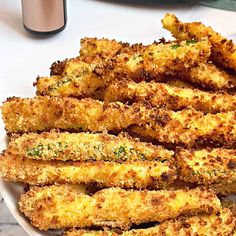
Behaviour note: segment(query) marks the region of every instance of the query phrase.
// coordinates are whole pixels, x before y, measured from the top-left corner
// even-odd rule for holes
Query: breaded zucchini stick
[[[220,183],[224,185],[228,183],[236,182],[236,150],[225,149],[221,148],[217,148],[215,149],[211,149],[191,150],[181,149],[176,154],[176,161],[179,174],[179,178],[187,182],[195,182],[199,184],[207,185]]]
[[[131,44],[127,43],[119,42],[115,40],[111,40],[103,38],[99,39],[95,38],[91,38],[85,37],[80,40],[80,50],[79,54],[81,59],[86,62],[88,63],[92,63],[97,62],[111,58],[125,52],[133,50],[140,50],[145,47],[141,44],[129,45]]]
[[[229,209],[222,209],[220,213],[209,215],[202,215],[190,217],[179,217],[178,219],[165,221],[159,225],[145,229],[139,229],[135,230],[125,231],[121,233],[117,233],[114,231],[105,230],[103,231],[98,231],[80,230],[72,229],[64,233],[64,236],[126,236],[155,236],[159,235],[172,236],[181,236],[179,235],[188,236],[207,236],[205,235],[217,236],[221,235],[230,236],[234,230],[236,223],[236,218],[232,214]]]
[[[197,87],[193,86],[195,85],[191,83],[186,81],[187,80],[183,80],[177,77],[169,77],[171,78],[167,78],[165,81],[166,84],[173,87],[184,88],[186,88],[193,89]]]
[[[0,158],[0,175],[5,179],[9,181],[20,182],[27,183],[31,185],[47,185],[56,183],[60,184],[67,183],[75,184],[84,183],[95,183],[101,186],[109,187],[113,186],[131,188],[143,188],[150,187],[148,188],[158,189],[162,188],[166,185],[172,183],[176,178],[176,174],[175,167],[168,161],[126,161],[121,163],[100,161],[84,162],[73,162],[51,161],[47,161],[31,160],[17,155],[15,156],[5,153],[5,155]]]
[[[229,183],[227,183],[227,182],[223,184],[221,183],[215,184],[211,184],[210,187],[212,189],[218,194],[224,196],[226,196],[232,194],[236,194],[236,180],[235,182]]]
[[[25,134],[11,141],[8,146],[6,152],[15,156],[23,156],[30,159],[47,160],[59,160],[66,161],[70,160],[77,161],[98,161],[98,160],[122,162],[128,160],[139,161],[151,160],[149,161],[158,160],[172,160],[174,152],[168,150],[161,146],[157,146],[150,143],[141,142],[137,139],[133,139],[126,134],[121,134],[117,136],[104,133],[97,134],[87,133],[70,133],[66,132],[62,133],[54,132],[43,132],[45,133],[37,134],[33,133]]]
[[[197,89],[183,88],[179,88],[168,85],[168,84],[152,82],[144,82],[136,83],[132,81],[118,81],[112,83],[108,88],[105,93],[104,97],[104,101],[109,102],[119,101],[124,102],[130,101],[134,102],[141,101],[146,101],[150,102],[152,106],[161,108],[162,107],[173,110],[177,111],[186,108],[193,108],[196,110],[201,111],[205,113],[213,113],[231,111],[236,111],[236,96],[231,95],[227,94],[205,92]]]
[[[126,190],[115,188],[104,189],[96,192],[92,197],[81,193],[75,187],[59,186],[50,186],[52,187],[33,188],[29,191],[21,196],[19,203],[20,209],[30,220],[33,225],[41,230],[56,229],[67,227],[79,227],[81,228],[93,226],[104,226],[117,227],[123,229],[128,229],[133,224],[139,224],[149,222],[162,221],[175,218],[180,215],[185,214],[209,213],[207,214],[215,213],[221,210],[220,200],[218,199],[213,191],[205,190],[200,188],[189,190],[165,191],[144,191]]]
[[[221,201],[221,205],[222,203],[223,208],[227,208],[230,209],[234,216],[236,217],[236,202],[231,199],[230,200],[227,196],[226,198],[222,198]],[[235,228],[236,230],[236,226],[235,224]]]
[[[80,44],[80,48],[79,57],[71,59],[67,59],[63,61],[58,61],[52,64],[51,68],[51,75],[65,75],[65,70],[72,59],[72,61],[76,59],[91,64],[103,62],[119,54],[132,51],[134,52],[142,49],[146,47],[141,44],[135,44],[131,45],[128,43],[119,42],[115,40],[111,40],[103,38],[99,39],[95,38],[90,38],[86,37],[81,39]]]
[[[148,121],[153,112],[152,110],[148,109],[143,105],[137,104],[130,106],[125,105],[119,102],[115,103],[106,104],[102,102],[88,98],[82,100],[78,100],[74,98],[60,97],[38,96],[40,97],[22,99],[20,98],[13,98],[6,101],[2,107],[2,114],[6,129],[9,133],[16,132],[28,132],[49,130],[55,128],[66,130],[85,131],[95,131],[93,132],[108,130],[119,130],[127,128],[130,124],[141,124]]]
[[[213,90],[225,90],[232,89],[236,88],[236,76],[232,75],[210,63],[199,63],[195,66],[191,67],[183,72],[179,71],[177,76],[181,76],[184,80],[190,81],[197,84],[202,87]],[[90,38],[86,38],[81,40],[81,47],[80,54],[84,61],[86,57],[87,62],[92,63],[96,61],[100,58],[106,59],[110,58],[117,54],[127,51],[137,51],[145,47],[139,44],[137,45],[130,45],[113,40]],[[194,41],[190,41],[187,43],[194,43]],[[176,84],[173,85],[176,86]]]
[[[189,81],[195,83],[201,87],[208,89],[217,91],[218,90],[235,90],[236,86],[236,75],[232,75],[214,65],[215,64],[207,63],[200,63],[197,65],[192,67],[188,70],[184,71],[178,73],[178,76],[182,77],[184,80]]]
[[[199,62],[205,62],[208,58],[210,54],[210,46],[207,40],[194,43],[182,42],[177,45],[175,43],[169,44],[152,44],[134,52],[133,50],[129,50],[114,57],[103,63],[93,63],[91,64],[83,62],[80,58],[73,59],[66,62],[63,74],[60,76],[55,76],[42,78],[38,78],[36,83],[37,91],[37,95],[45,95],[56,96],[63,95],[77,97],[81,97],[92,96],[97,91],[105,88],[115,79],[129,78],[135,80],[146,80],[162,78],[164,74],[176,74],[177,71],[185,70],[198,63]]]
[[[90,64],[83,61],[79,58],[74,58],[54,65],[53,71],[58,71],[56,72],[51,72],[54,74],[50,77],[38,77],[36,83],[33,84],[37,87],[36,95],[40,95],[61,96],[70,96],[74,97],[81,98],[92,96],[96,93],[98,89],[102,89],[113,80],[113,72],[109,73],[108,68],[112,69],[111,67],[107,66],[106,78],[104,78],[97,73],[99,71],[103,71],[105,70],[101,64],[100,68],[97,64]]]
[[[201,112],[190,109],[177,112],[159,109],[159,113],[152,122],[146,124],[141,126],[135,126],[131,127],[131,131],[135,134],[138,134],[139,136],[151,138],[163,143],[175,144],[187,147],[201,147],[207,144],[215,147],[220,146],[224,146],[228,148],[235,148],[236,142],[236,114],[234,111],[222,113],[212,114],[205,114]]]
[[[208,39],[212,45],[212,53],[211,57],[213,61],[224,66],[228,68],[234,69],[236,72],[236,48],[232,40],[229,40],[213,30],[211,27],[207,27],[200,22],[186,23],[181,23],[175,15],[171,14],[166,14],[162,21],[163,27],[171,32],[173,36],[177,39],[182,40],[186,40],[195,39],[200,40],[204,38],[208,38]]]

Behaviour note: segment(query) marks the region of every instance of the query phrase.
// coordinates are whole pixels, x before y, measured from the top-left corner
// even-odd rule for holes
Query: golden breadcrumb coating
[[[166,79],[165,78],[165,83],[170,86],[174,87],[183,88],[187,88],[192,89],[196,88],[193,83],[192,85],[191,82],[187,82],[186,80],[183,80],[177,77],[171,77]]]
[[[225,182],[224,184],[220,183],[216,184],[211,184],[209,187],[214,190],[217,194],[224,196],[226,196],[232,194],[236,194],[236,180],[235,182],[229,183]]]
[[[86,37],[81,39],[80,44],[80,49],[79,56],[75,58],[69,59],[67,59],[63,61],[58,61],[53,63],[50,69],[51,69],[51,75],[65,75],[65,73],[64,73],[70,62],[76,59],[90,64],[93,63],[98,63],[103,62],[119,54],[127,52],[134,52],[142,49],[146,46],[144,46],[140,43],[141,44],[134,44],[132,45],[128,43],[119,42],[115,40],[111,40],[103,38],[98,39],[96,38],[90,38]]]
[[[104,226],[117,227],[123,229],[128,229],[133,224],[139,224],[147,222],[153,222],[157,221],[161,222],[165,220],[175,218],[180,215],[203,213],[209,214],[218,212],[221,208],[220,200],[216,196],[213,191],[205,190],[200,188],[189,190],[165,191],[146,191],[125,190],[117,188],[112,188],[100,190],[91,196],[86,195],[78,191],[76,187],[58,186],[50,186],[52,187],[33,188],[29,191],[21,196],[19,203],[20,209],[31,222],[36,227],[42,230],[63,228],[68,227],[79,227],[81,228],[93,226]]]
[[[174,74],[178,71],[184,70],[200,62],[205,62],[208,58],[210,54],[210,46],[207,40],[193,43],[183,42],[177,45],[176,43],[168,44],[153,44],[138,50],[129,50],[105,61],[97,63],[88,63],[84,62],[79,58],[68,60],[65,64],[62,75],[55,75],[51,77],[46,77],[38,78],[35,84],[37,88],[37,95],[63,96],[82,97],[94,96],[94,94],[97,90],[106,88],[114,79],[130,78],[134,80],[146,80],[162,78],[164,74]]]
[[[215,90],[232,89],[236,88],[236,75],[231,75],[225,71],[210,63],[200,63],[195,66],[189,68],[187,71],[185,69],[182,73],[180,70],[177,74],[186,80],[196,83],[200,86],[208,89]],[[91,38],[86,38],[81,40],[81,54],[83,58],[87,58],[87,62],[91,63],[95,62],[99,58],[103,60],[107,59],[126,51],[131,50],[135,51],[140,50],[143,46],[139,44],[137,45],[129,45],[126,43],[117,42],[114,40],[101,39]],[[183,85],[184,82],[174,83],[174,86],[178,85],[178,87]],[[191,42],[194,43],[194,41]]]
[[[6,129],[9,133],[16,132],[28,132],[49,130],[55,128],[66,130],[85,131],[92,131],[119,130],[127,128],[130,124],[141,124],[146,122],[151,119],[153,111],[140,104],[135,104],[131,106],[128,106],[118,102],[108,104],[95,100],[89,98],[81,100],[77,100],[76,98],[60,97],[38,96],[40,97],[21,99],[23,98],[13,98],[6,101],[2,107],[2,114]]]
[[[17,155],[32,159],[47,160],[59,160],[66,161],[70,160],[77,161],[87,161],[96,160],[115,161],[120,162],[128,160],[134,160],[132,161],[141,160],[143,161],[148,160],[172,160],[174,152],[168,150],[161,146],[157,146],[150,143],[141,142],[137,139],[131,138],[125,132],[117,136],[105,133],[100,133],[96,134],[90,133],[70,133],[66,132],[62,133],[54,132],[45,132],[40,134],[33,133],[25,134],[11,141],[8,146],[6,152],[15,156]]]
[[[93,63],[98,61],[105,60],[111,58],[128,50],[138,50],[143,48],[144,46],[141,44],[131,45],[128,43],[119,42],[115,40],[111,40],[103,38],[99,39],[95,38],[90,38],[86,37],[81,39],[80,44],[81,47],[79,52],[80,58],[84,61],[88,63]]]
[[[211,144],[210,145],[215,147],[220,146],[224,146],[228,148],[234,148],[236,144],[236,114],[234,111],[222,113],[212,114],[205,114],[201,112],[190,109],[177,112],[159,109],[159,113],[152,122],[146,124],[141,126],[133,126],[131,130],[134,134],[138,134],[139,136],[151,138],[159,141],[160,142],[181,145],[187,147],[191,147],[195,146],[199,147]]]
[[[100,231],[72,229],[64,233],[64,236],[126,236],[157,236],[161,235],[170,236],[204,236],[208,235],[215,236],[230,236],[232,233],[236,225],[236,218],[232,214],[229,209],[222,209],[219,213],[210,215],[202,215],[190,217],[180,217],[174,220],[169,220],[162,223],[153,227],[145,229],[139,229],[127,231],[116,233],[116,231],[108,230]]]
[[[182,40],[189,40],[193,39],[200,40],[204,38],[208,38],[208,39],[212,45],[212,53],[211,57],[213,61],[226,67],[236,70],[236,48],[232,40],[229,40],[213,30],[211,27],[207,27],[200,22],[186,23],[181,23],[175,15],[171,14],[166,14],[162,21],[163,27],[171,32],[173,36],[177,39]]]
[[[98,69],[96,64],[89,64],[83,61],[79,58],[75,58],[66,61],[63,65],[63,70],[60,75],[54,73],[51,77],[38,77],[36,83],[34,84],[37,88],[36,94],[39,95],[62,96],[69,96],[81,98],[92,96],[96,93],[98,89],[102,89],[108,83],[113,79],[109,76],[111,75],[107,76],[106,80],[99,76],[96,72]]]
[[[227,208],[230,209],[234,216],[235,218],[236,216],[236,202],[229,198],[230,197],[226,197],[221,199],[221,203],[223,208]],[[236,230],[236,226],[235,224],[235,228]]]
[[[215,149],[188,150],[184,149],[179,150],[176,154],[176,161],[179,174],[179,178],[185,181],[190,182],[195,182],[199,184],[203,184],[205,185],[221,183],[223,185],[227,183],[231,183],[236,181],[236,150],[234,149],[230,150],[230,149],[217,148]]]
[[[104,97],[104,101],[109,102],[121,101],[122,102],[132,101],[133,102],[148,101],[152,106],[159,107],[164,107],[168,109],[175,110],[180,110],[186,108],[193,108],[196,110],[201,111],[205,113],[213,113],[229,111],[236,111],[236,96],[231,95],[227,94],[217,93],[213,93],[202,91],[197,89],[183,88],[174,87],[167,84],[162,83],[150,82],[144,82],[136,83],[132,81],[118,81],[112,83],[108,88],[105,93]]]
[[[33,185],[47,185],[56,183],[60,184],[67,183],[77,184],[82,183],[95,183],[100,186],[111,187],[113,186],[131,188],[146,188],[159,189],[173,182],[176,178],[176,174],[175,167],[168,161],[126,161],[121,163],[100,161],[84,162],[73,162],[49,161],[31,160],[17,155],[15,156],[5,152],[5,156],[0,156],[0,175],[6,180],[10,181],[27,183]]]
[[[215,65],[210,63],[200,63],[197,65],[192,67],[188,70],[184,71],[178,73],[178,76],[182,77],[185,80],[195,83],[201,87],[208,89],[217,91],[218,90],[235,90],[236,88],[236,75],[232,75],[221,69]]]

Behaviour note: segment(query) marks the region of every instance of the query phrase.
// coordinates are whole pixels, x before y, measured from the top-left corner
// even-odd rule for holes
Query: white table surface
[[[173,12],[183,20],[192,21],[203,21],[205,24],[210,25],[215,29],[225,35],[233,38],[236,34],[235,22],[236,20],[236,12],[224,11],[201,6],[183,5],[174,6],[152,5],[140,5],[124,4],[113,1],[77,0],[68,0],[68,23],[66,29],[62,32],[54,36],[46,38],[39,38],[31,35],[25,31],[22,25],[20,0],[0,0],[0,102],[4,101],[7,97],[14,96],[28,97],[34,95],[35,90],[32,85],[38,75],[44,76],[49,75],[49,68],[52,62],[77,55],[79,50],[79,43],[81,38],[87,36],[106,37],[131,42],[138,42],[149,43],[162,37],[170,38],[169,33],[163,30],[161,26],[160,19],[168,12]],[[13,235],[22,236],[26,234],[15,221],[7,209],[0,194],[0,236],[8,236]]]

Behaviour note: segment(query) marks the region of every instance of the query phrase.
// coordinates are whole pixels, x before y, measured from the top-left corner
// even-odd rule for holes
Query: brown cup
[[[66,12],[66,0],[22,0],[22,4],[23,22],[25,29],[30,32],[36,34],[52,34],[57,33],[61,31],[65,28],[67,19]]]

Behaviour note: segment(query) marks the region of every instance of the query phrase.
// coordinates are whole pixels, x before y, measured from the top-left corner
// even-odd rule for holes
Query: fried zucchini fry
[[[70,133],[66,132],[62,133],[54,132],[43,132],[45,133],[38,134],[32,133],[23,135],[11,141],[8,146],[6,152],[15,156],[23,156],[30,159],[47,160],[59,160],[66,161],[70,160],[77,161],[91,161],[93,160],[116,161],[120,162],[128,160],[134,160],[132,161],[141,160],[143,161],[148,160],[152,161],[155,160],[172,160],[174,152],[163,148],[162,146],[157,146],[150,143],[141,142],[137,139],[133,139],[126,134],[121,134],[117,136],[104,133],[100,134],[84,133]]]
[[[119,42],[113,39],[113,40],[106,39],[102,38],[102,39],[93,38],[89,38],[85,37],[86,38],[81,39],[80,44],[81,44],[80,53],[80,58],[84,61],[88,63],[100,62],[101,60],[105,60],[113,57],[117,55],[128,51],[135,50],[140,50],[145,47],[141,44],[129,45],[131,44],[127,43]]]
[[[223,198],[222,200],[221,198],[221,203],[223,207],[223,208],[227,208],[231,210],[232,214],[236,217],[236,202],[228,198]],[[235,224],[235,228],[236,230],[236,226]]]
[[[50,77],[38,77],[36,83],[33,85],[37,87],[36,95],[40,95],[61,96],[70,96],[74,97],[81,98],[92,96],[94,96],[95,92],[99,89],[103,88],[113,80],[112,73],[108,74],[108,70],[106,78],[102,78],[96,71],[99,71],[100,69],[96,64],[89,64],[83,61],[79,58],[75,58],[54,65],[55,69],[52,68],[53,71],[60,71],[58,72],[51,72],[54,74]],[[108,65],[106,70],[112,69]],[[56,75],[56,73],[60,73],[62,75]],[[101,70],[103,70],[102,65]]]
[[[232,214],[229,209],[223,209],[217,214],[213,214],[209,216],[207,215],[202,215],[190,217],[189,218],[185,217],[180,217],[175,220],[169,220],[162,223],[153,227],[145,229],[141,229],[126,231],[121,233],[117,233],[114,231],[107,231],[109,230],[99,231],[79,230],[73,229],[65,232],[63,236],[125,236],[155,236],[159,235],[172,236],[181,236],[179,235],[186,236],[204,236],[208,235],[215,236],[230,236],[234,230],[236,223],[236,218]]]
[[[235,182],[229,183],[225,182],[227,183],[221,184],[223,183],[214,184],[210,185],[210,188],[214,190],[217,194],[224,196],[226,196],[232,194],[236,194],[236,180]]]
[[[224,66],[228,68],[234,69],[236,72],[236,48],[232,40],[229,40],[213,30],[211,27],[207,27],[200,22],[186,23],[181,23],[175,15],[171,14],[166,14],[162,21],[163,27],[171,32],[173,36],[177,39],[182,40],[188,40],[195,39],[200,40],[204,38],[208,38],[208,39],[212,45],[212,53],[211,57],[213,61]]]
[[[180,110],[184,108],[193,108],[196,110],[201,111],[205,113],[213,113],[231,111],[236,111],[236,96],[231,95],[227,94],[205,92],[197,89],[183,88],[179,88],[168,85],[168,84],[152,82],[144,82],[136,83],[132,81],[118,81],[112,83],[108,88],[105,93],[104,97],[104,101],[109,102],[119,101],[123,102],[132,101],[132,102],[149,101],[151,105],[159,108],[164,107],[175,111]]]
[[[81,46],[80,50],[79,57],[71,59],[67,59],[63,61],[58,61],[52,64],[51,68],[51,75],[65,75],[65,72],[64,74],[66,68],[72,59],[72,61],[77,59],[79,60],[90,64],[99,63],[103,62],[119,54],[127,52],[135,52],[144,48],[144,47],[146,47],[141,44],[135,44],[131,45],[128,43],[119,42],[115,40],[111,40],[103,38],[99,39],[95,38],[91,38],[85,37],[86,38],[82,38],[80,42]]]
[[[236,88],[236,76],[232,75],[210,63],[199,63],[198,65],[191,67],[183,72],[179,71],[177,75],[181,77],[185,80],[198,84],[197,85],[207,89],[214,90],[227,90]],[[96,60],[97,57],[110,58],[115,55],[128,50],[136,51],[140,50],[143,46],[139,44],[137,45],[130,45],[119,42],[113,40],[90,38],[86,38],[81,40],[81,54],[83,58],[87,58],[87,62],[91,63]],[[173,86],[178,86],[176,87],[182,86],[186,87],[186,82],[179,82],[173,81]],[[171,80],[169,82],[172,86]],[[189,88],[189,83],[187,85]]]
[[[212,184],[216,184],[220,183],[224,185],[228,183],[236,182],[236,150],[225,149],[221,148],[217,148],[215,149],[189,150],[183,149],[179,150],[176,154],[176,161],[179,174],[179,178],[187,182],[195,182],[199,184],[209,185]]]
[[[193,86],[195,85],[191,83],[186,81],[187,80],[183,80],[177,77],[169,77],[171,78],[167,78],[165,82],[168,85],[173,87],[182,88],[186,88],[193,89],[197,87]]]
[[[178,76],[182,77],[185,80],[195,83],[201,87],[208,89],[217,91],[218,90],[235,90],[236,86],[236,76],[228,73],[222,69],[219,68],[213,64],[209,63],[199,63],[199,64],[193,67],[192,67],[188,70],[181,72],[178,73]]]
[[[119,78],[119,79],[128,78],[135,80],[163,79],[163,74],[174,74],[178,71],[184,70],[200,62],[205,62],[208,58],[210,54],[210,46],[207,40],[191,44],[186,43],[188,42],[182,42],[177,45],[175,43],[169,44],[153,44],[136,51],[134,50],[129,50],[114,57],[102,63],[94,63],[90,64],[84,62],[79,58],[67,61],[62,76],[55,76],[38,78],[35,84],[37,88],[37,95],[45,95],[56,96],[63,95],[75,97],[84,97],[93,96],[96,91],[106,88],[112,80]]]
[[[159,113],[152,122],[146,124],[141,126],[135,126],[131,127],[132,133],[137,134],[143,137],[151,138],[160,142],[184,146],[185,147],[201,147],[206,145],[210,145],[214,147],[223,146],[230,148],[235,148],[236,142],[236,113],[232,111],[223,113],[211,114],[210,113],[206,114],[191,109],[179,111],[177,112],[159,109]]]
[[[121,103],[112,103],[108,104],[88,98],[82,100],[78,100],[74,98],[41,96],[29,99],[13,98],[8,100],[3,104],[2,109],[3,120],[4,120],[6,129],[9,133],[16,132],[28,132],[48,130],[55,128],[66,130],[85,131],[90,131],[119,130],[127,128],[130,124],[140,124],[149,120],[153,112],[153,111],[140,104],[135,104],[131,106],[128,106]]]
[[[64,186],[52,186],[50,187],[34,188],[22,195],[19,203],[20,209],[31,222],[34,226],[42,230],[63,228],[66,227],[79,227],[81,228],[93,226],[106,226],[117,227],[123,229],[128,229],[133,224],[139,224],[147,222],[163,221],[169,219],[175,218],[180,215],[185,214],[209,213],[209,214],[218,212],[221,208],[220,200],[216,196],[213,191],[204,190],[199,188],[190,190],[164,191],[144,191],[126,190],[115,188],[104,189],[96,192],[92,197],[81,193],[75,188]]]
[[[84,162],[73,162],[51,161],[46,161],[32,160],[18,156],[14,156],[6,153],[0,159],[0,175],[5,179],[10,181],[27,183],[33,185],[47,185],[56,183],[60,184],[67,183],[75,184],[82,183],[95,183],[101,186],[109,187],[113,186],[131,188],[145,188],[147,187],[156,189],[164,188],[164,186],[173,182],[176,178],[176,174],[175,167],[168,161],[126,161],[121,163],[100,161]]]

